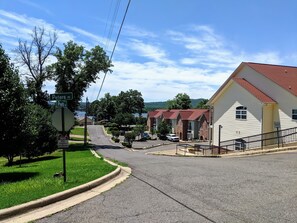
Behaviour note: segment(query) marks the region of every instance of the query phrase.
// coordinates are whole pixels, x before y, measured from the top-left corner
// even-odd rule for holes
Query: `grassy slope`
[[[71,133],[69,134],[78,135],[84,136],[84,128],[82,127],[74,127],[71,131]],[[87,134],[88,136],[88,133]]]
[[[24,164],[20,167],[18,164],[11,167],[2,166],[5,164],[6,160],[0,157],[0,192],[1,196],[0,203],[0,209],[5,208],[33,200],[43,197],[80,185],[98,178],[107,174],[116,169],[116,167],[112,166],[101,159],[95,158],[87,148],[86,150],[80,145],[71,145],[71,146],[66,153],[66,164],[67,182],[63,183],[63,177],[59,178],[54,178],[52,175],[63,170],[62,161],[62,152],[59,151]]]

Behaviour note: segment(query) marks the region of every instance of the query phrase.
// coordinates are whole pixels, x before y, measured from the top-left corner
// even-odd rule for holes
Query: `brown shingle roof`
[[[275,101],[267,95],[254,86],[246,80],[242,78],[233,78],[233,82],[234,81],[245,89],[259,100],[264,103],[275,103]]]
[[[206,112],[209,110],[206,109],[194,109],[193,108],[192,113],[188,119],[189,120],[191,120],[192,121],[197,119]]]
[[[278,65],[264,64],[255,63],[247,62],[248,63],[244,63],[247,65],[259,73],[260,73],[277,84],[291,93],[296,96],[297,96],[297,67],[287,66]]]

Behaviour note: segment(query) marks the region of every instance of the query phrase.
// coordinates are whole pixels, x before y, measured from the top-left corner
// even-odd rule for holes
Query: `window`
[[[292,109],[292,118],[293,120],[297,120],[297,109]]]
[[[236,108],[236,119],[245,120],[247,119],[247,107],[243,106],[239,106],[237,107]],[[297,116],[297,113],[296,114]]]
[[[236,139],[235,142],[235,150],[245,150],[246,148],[246,141],[241,138],[240,139]]]

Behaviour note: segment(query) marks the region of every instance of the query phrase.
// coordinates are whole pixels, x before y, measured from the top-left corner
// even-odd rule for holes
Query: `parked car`
[[[150,135],[148,133],[144,132],[144,134],[143,132],[141,138],[148,140],[151,139]]]
[[[180,137],[176,136],[176,134],[169,134],[166,136],[169,141],[175,142],[179,142],[179,138]]]

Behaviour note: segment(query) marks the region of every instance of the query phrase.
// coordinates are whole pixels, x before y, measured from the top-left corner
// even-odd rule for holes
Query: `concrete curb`
[[[149,152],[145,154],[149,155],[165,156],[178,157],[187,157],[206,158],[236,158],[250,156],[262,155],[269,154],[287,152],[292,151],[296,151],[297,149],[296,145],[291,147],[285,147],[272,149],[260,150],[251,151],[235,153],[218,155],[187,155],[177,154],[172,152],[173,150],[164,151],[158,152]]]
[[[0,220],[3,220],[11,217],[17,215],[19,215],[37,208],[43,207],[50,204],[63,200],[78,194],[89,190],[107,182],[112,179],[118,176],[121,172],[121,168],[117,166],[117,169],[110,173],[100,178],[95,180],[68,190],[57,193],[37,200],[32,201],[19,205],[4,209],[0,210]]]
[[[152,148],[161,147],[159,146],[169,145],[173,143],[164,143],[162,144],[158,144],[145,147],[141,147],[137,148],[132,147],[132,149],[137,150],[147,150]]]

